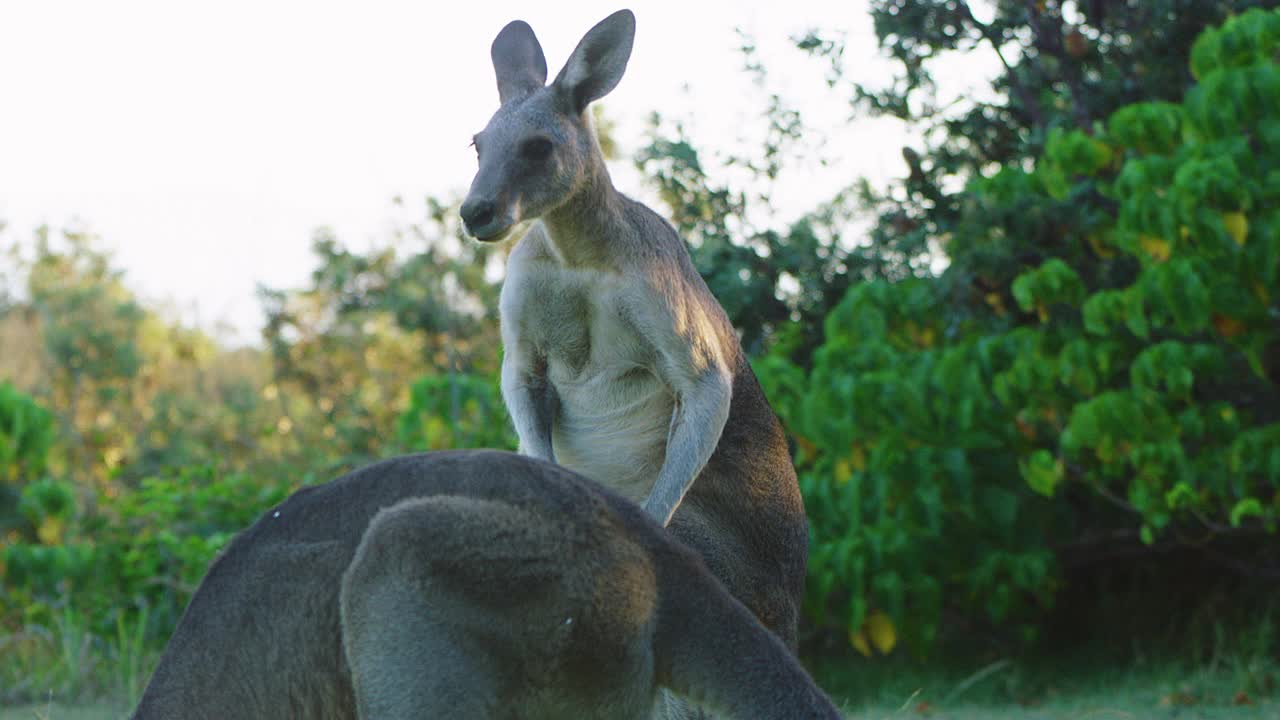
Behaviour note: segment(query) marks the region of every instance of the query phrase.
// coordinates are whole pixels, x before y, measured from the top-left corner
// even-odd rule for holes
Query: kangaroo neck
[[[616,269],[617,264],[615,260],[619,244],[628,236],[622,209],[624,200],[614,187],[602,159],[593,157],[587,180],[568,199],[542,216],[542,221],[556,253],[566,267]]]

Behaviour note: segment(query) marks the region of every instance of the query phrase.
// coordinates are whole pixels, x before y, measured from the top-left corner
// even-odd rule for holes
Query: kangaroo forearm
[[[718,374],[707,374],[691,390],[677,401],[672,420],[664,461],[654,485],[644,503],[644,509],[661,524],[667,525],[685,495],[714,452],[728,416],[730,401],[730,380]]]
[[[501,387],[504,401],[507,407],[519,440],[519,453],[549,461],[555,461],[551,435],[556,403],[553,390],[545,377],[531,371],[533,364],[526,361],[522,362],[515,358],[509,358],[504,362]]]
[[[508,403],[519,440],[519,452],[525,455],[553,462],[555,461],[553,445],[551,437],[552,416],[547,389],[537,389],[526,387],[517,391],[522,397],[516,404]]]

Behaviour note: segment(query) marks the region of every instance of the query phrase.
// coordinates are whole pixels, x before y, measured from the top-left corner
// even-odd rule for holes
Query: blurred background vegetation
[[[850,177],[848,188],[784,223],[770,200],[783,169],[823,152],[783,93],[769,91],[757,117],[766,142],[747,153],[706,158],[679,118],[653,115],[645,144],[632,159],[691,246],[696,265],[730,315],[792,440],[812,530],[804,653],[837,686],[863,691],[850,677],[871,667],[974,665],[1005,676],[1001,699],[1034,703],[1055,691],[1051,679],[1010,680],[1015,659],[1077,656],[1132,666],[1151,654],[1232,669],[1222,698],[1197,685],[1177,685],[1161,703],[1256,702],[1276,692],[1280,495],[1280,10],[1261,0],[998,0],[979,21],[963,0],[875,0],[875,32],[898,72],[872,87],[846,79],[841,34],[821,27],[792,40],[855,115],[894,116],[918,132],[919,144],[904,148],[901,181],[879,188]],[[135,696],[209,561],[230,536],[292,490],[389,454],[452,447],[515,447],[498,389],[497,295],[505,251],[465,241],[450,202],[428,198],[378,249],[358,254],[324,230],[314,236],[315,269],[307,287],[260,289],[266,321],[260,346],[230,349],[139,301],[91,231],[41,229],[0,289],[0,704],[46,697]],[[998,52],[1003,69],[985,96],[943,104],[930,69],[980,46]],[[743,38],[744,67],[764,89],[781,87]]]

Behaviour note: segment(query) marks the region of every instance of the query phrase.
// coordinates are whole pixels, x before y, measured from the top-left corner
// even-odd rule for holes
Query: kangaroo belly
[[[553,381],[559,401],[552,437],[557,462],[616,490],[633,501],[640,501],[648,495],[664,459],[667,434],[673,410],[673,400],[666,387],[647,371],[633,370],[627,372],[601,372],[586,374],[582,379]]]

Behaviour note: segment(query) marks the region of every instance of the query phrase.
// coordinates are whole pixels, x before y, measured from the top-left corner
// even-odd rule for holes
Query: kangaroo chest
[[[616,273],[566,268],[553,262],[534,262],[515,269],[504,284],[502,303],[502,323],[512,323],[519,342],[531,345],[546,362],[546,375],[558,399],[552,425],[552,442],[558,463],[617,489],[637,502],[647,496],[664,459],[667,435],[674,406],[673,394],[657,373],[655,350],[632,321],[634,304],[648,301],[634,284]]]

